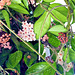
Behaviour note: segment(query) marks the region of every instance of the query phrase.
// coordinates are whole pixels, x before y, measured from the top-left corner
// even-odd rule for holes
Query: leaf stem
[[[33,48],[26,42],[13,31],[4,23],[0,20],[1,23],[10,31],[18,38],[21,40],[23,41],[21,42],[23,42],[30,48],[37,54],[50,65],[59,75],[62,75],[58,70],[54,68],[54,66],[50,63],[40,54]]]

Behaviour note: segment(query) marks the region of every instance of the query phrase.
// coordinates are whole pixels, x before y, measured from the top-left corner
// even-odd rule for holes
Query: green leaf
[[[36,8],[34,12],[33,16],[36,17],[40,16],[44,11],[45,10],[41,8],[40,3]]]
[[[75,38],[72,38],[71,41],[71,45],[73,50],[75,50]]]
[[[24,8],[18,4],[11,3],[11,5],[9,5],[9,8],[11,8],[16,11],[23,14],[29,14],[29,12]]]
[[[1,9],[0,12],[0,19],[4,19]]]
[[[15,37],[12,33],[11,38],[12,40],[16,46],[17,49],[19,50],[20,43],[19,42],[16,37],[16,35]]]
[[[33,15],[34,17],[38,17],[43,13],[44,13],[45,10],[40,6],[40,3],[36,8]],[[43,6],[47,9],[50,4],[51,3],[45,2],[43,2],[41,3],[48,6]]]
[[[30,53],[26,53],[24,56],[24,60],[25,64],[29,67],[37,60],[37,55],[33,53],[28,54]],[[27,56],[30,56],[32,58],[27,58]]]
[[[40,41],[41,45],[40,43],[40,50],[41,48],[40,53],[42,55],[44,48],[44,43],[43,45]],[[39,51],[38,48],[38,44],[37,42],[34,46],[34,49],[38,51]]]
[[[49,33],[50,31],[53,35],[54,34],[58,36],[59,34],[57,33],[63,32],[67,32],[67,29],[65,28],[61,25],[56,25],[52,27],[49,29]]]
[[[73,75],[74,73],[73,68],[68,72],[66,72],[66,75]],[[64,74],[65,73],[61,74],[64,75]]]
[[[34,52],[32,49],[22,42],[20,42],[20,44],[19,49],[23,51],[25,51],[28,52],[26,51],[33,52]],[[32,44],[28,42],[28,44],[32,47],[34,46]]]
[[[46,18],[47,15],[48,13],[48,12],[44,12],[44,14],[36,21],[34,25],[34,31],[36,35],[36,39],[39,39],[40,33],[41,32],[41,29],[42,29],[41,38],[47,31],[49,29],[50,26],[50,23],[51,23],[51,17],[49,13],[48,17]],[[42,26],[43,26],[43,29],[42,29]],[[43,26],[43,24],[45,25]],[[45,19],[47,19],[45,20]],[[45,23],[44,23],[45,22]]]
[[[69,52],[69,54],[71,62],[75,62],[75,51],[72,49],[70,49]]]
[[[23,6],[24,6],[22,2],[20,1],[22,0],[12,0],[11,2],[15,4],[19,4]]]
[[[6,65],[8,68],[12,68],[16,67],[16,66],[20,61],[22,58],[22,52],[20,51],[16,51],[16,52],[9,55],[9,58],[6,64]]]
[[[2,53],[0,53],[0,65],[1,65],[6,61],[7,57],[10,53],[12,50],[4,49],[2,49]]]
[[[12,0],[13,3],[17,3],[20,4],[21,2],[21,0]]]
[[[46,2],[54,2],[56,0],[43,0]]]
[[[57,36],[55,36],[50,33],[48,33],[48,37],[49,37],[48,41],[52,46],[57,47],[61,44],[59,40],[57,40],[59,39],[55,37]]]
[[[44,62],[39,62],[41,63],[37,63],[32,66],[27,70],[25,75],[51,75],[49,74],[54,75],[55,74],[55,70],[51,67],[50,66],[48,63]],[[53,65],[56,69],[56,63],[53,63]]]
[[[10,28],[10,21],[8,12],[6,10],[2,10],[3,17],[4,17],[8,27]]]
[[[57,65],[57,70],[61,73],[63,73],[64,72],[62,66],[58,64]]]
[[[67,8],[66,7],[58,7],[54,9],[51,12],[53,15],[51,15],[53,19],[57,21],[56,18],[59,19],[60,21],[65,22],[67,21],[67,16],[68,14],[67,14],[68,12]],[[49,10],[51,10],[53,8],[57,6],[60,6],[61,4],[55,3],[50,5]],[[55,15],[53,16],[53,15]],[[54,16],[56,16],[54,17]],[[55,17],[57,17],[55,18]]]
[[[66,59],[67,54],[68,50],[68,48],[66,48],[64,52],[63,60],[65,61]],[[68,63],[72,62],[70,60],[70,56],[68,55],[67,59],[67,63]]]
[[[23,2],[27,9],[29,9],[28,4],[28,0],[23,0]]]

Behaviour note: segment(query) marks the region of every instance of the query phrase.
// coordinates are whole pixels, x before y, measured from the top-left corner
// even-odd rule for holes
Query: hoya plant
[[[61,1],[61,3],[55,3],[55,0],[0,0],[0,75],[73,75],[75,71],[74,62],[75,64],[75,29],[75,0],[62,0],[66,3],[65,4],[64,6]]]

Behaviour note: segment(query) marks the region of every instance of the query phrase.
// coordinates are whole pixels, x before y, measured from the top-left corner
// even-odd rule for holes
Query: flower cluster
[[[0,33],[0,48],[3,48],[1,47],[11,49],[10,42],[8,42],[10,38],[11,34],[7,34],[7,33],[3,31],[1,32]]]
[[[61,32],[60,31],[58,38],[61,42],[61,43],[65,43],[68,42],[68,37],[66,37],[66,34]]]
[[[43,42],[47,41],[49,38],[46,33],[41,39]]]
[[[62,67],[64,64],[63,57],[64,51],[61,50],[58,54],[57,60],[59,65],[60,64]],[[66,68],[65,69],[67,73],[73,66],[72,62],[71,62],[67,64],[66,63]]]
[[[35,41],[36,40],[34,31],[33,30],[33,24],[29,23],[28,25],[27,21],[23,22],[22,21],[22,25],[23,29],[18,31],[18,36],[19,36],[24,40],[28,42],[31,41]]]
[[[4,9],[3,8],[5,4],[7,5],[10,5],[11,4],[11,0],[0,0],[0,9]]]

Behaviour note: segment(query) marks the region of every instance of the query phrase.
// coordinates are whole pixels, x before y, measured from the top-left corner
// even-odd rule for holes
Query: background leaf
[[[16,67],[16,66],[20,61],[22,58],[22,52],[20,51],[16,51],[16,52],[9,55],[9,58],[6,64],[6,65],[8,68],[12,68]]]
[[[11,48],[11,50],[5,49],[3,47],[2,52],[1,54],[0,52],[0,65],[4,64],[4,63],[6,60],[8,56],[12,50]]]

